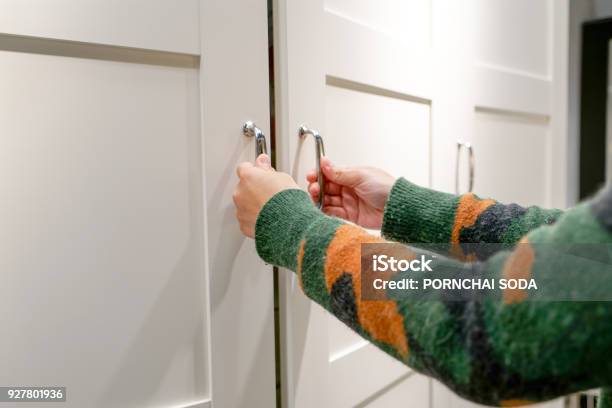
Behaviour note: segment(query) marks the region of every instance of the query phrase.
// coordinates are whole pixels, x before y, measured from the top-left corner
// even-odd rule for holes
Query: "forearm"
[[[447,302],[434,298],[427,300],[366,300],[361,295],[361,243],[385,241],[368,234],[362,229],[323,215],[314,208],[305,193],[293,190],[279,193],[268,202],[260,214],[256,229],[257,250],[264,260],[297,271],[305,293],[358,333],[392,356],[421,371],[437,377],[463,396],[488,404],[497,404],[521,398],[536,400],[550,398],[577,390],[599,386],[607,375],[594,373],[592,368],[600,353],[612,344],[611,337],[598,335],[595,343],[589,332],[593,327],[584,324],[592,320],[594,307],[598,308],[597,333],[612,333],[607,327],[612,317],[608,306],[591,303],[560,303],[528,302],[511,294],[502,300]],[[589,216],[588,212],[583,208],[568,215],[568,220],[534,234],[536,240],[553,241],[561,236],[565,242],[575,236],[563,236],[576,225],[584,233],[585,225],[604,240],[609,238]],[[501,252],[485,263],[461,264],[442,257],[435,262],[448,264],[492,277],[505,276],[508,261],[523,256],[524,246],[512,252]],[[547,273],[551,268],[530,271],[536,276]],[[414,255],[420,254],[420,249],[413,249]]]
[[[400,177],[392,188],[385,210],[382,229],[383,236],[389,240],[406,243],[428,243],[457,245],[464,243],[494,243],[515,244],[523,236],[537,227],[555,222],[562,213],[560,210],[547,210],[536,207],[525,208],[514,204],[505,205],[490,199],[482,199],[470,193],[459,196],[441,192],[418,186]]]

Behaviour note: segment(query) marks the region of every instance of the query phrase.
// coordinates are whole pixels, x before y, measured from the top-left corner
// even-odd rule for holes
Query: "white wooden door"
[[[304,124],[319,131],[323,137],[327,156],[338,165],[376,165],[398,176],[402,175],[420,184],[429,185],[432,125],[431,118],[435,91],[432,70],[436,66],[432,43],[432,11],[430,0],[402,1],[288,0],[275,3],[275,39],[277,79],[277,117],[279,128],[277,142],[279,166],[293,175],[305,187],[304,173],[315,165],[314,142],[310,139],[298,140],[298,128]],[[430,403],[430,380],[414,372],[365,341],[303,295],[294,274],[282,270],[280,277],[282,301],[281,306],[283,404],[287,407],[351,407],[356,406],[397,407],[428,407]]]
[[[459,61],[463,75],[454,80],[462,80],[464,87],[459,98],[455,99],[453,109],[461,113],[462,117],[453,119],[435,133],[432,186],[439,190],[455,193],[455,167],[457,140],[467,141],[474,149],[475,174],[473,191],[483,197],[492,197],[502,202],[562,208],[568,204],[562,185],[566,184],[568,159],[567,120],[568,92],[567,61],[569,50],[569,2],[564,0],[470,0],[459,3],[464,10],[459,25],[474,28],[467,33],[465,52]],[[480,406],[459,398],[438,383],[434,381],[433,404],[434,408],[463,408]],[[461,154],[459,170],[459,192],[464,193],[468,188],[468,162],[466,154]],[[560,399],[534,406],[562,408],[564,402]],[[440,34],[450,45],[455,41],[446,34]],[[455,121],[461,130],[457,132],[453,129]],[[520,20],[520,30],[516,29]]]
[[[243,238],[235,222],[231,198],[237,162],[254,159],[253,142],[241,136],[242,123],[251,119],[268,134],[267,11],[265,1],[249,0],[26,0],[0,0],[0,322],[3,334],[0,340],[0,385],[50,385],[67,387],[67,407],[270,407],[275,405],[272,269],[258,261],[252,242]]]
[[[475,174],[474,192],[482,196],[493,197],[503,202],[515,202],[522,205],[565,206],[565,200],[559,197],[558,184],[567,178],[567,128],[562,127],[568,116],[567,74],[569,9],[569,1],[539,0],[472,0],[465,3],[473,18],[472,46],[468,60],[470,75],[469,81],[471,91],[462,102],[463,109],[469,111],[467,133],[453,136],[455,140],[460,138],[471,143],[475,153]],[[435,187],[450,191],[455,176],[443,169],[434,180]],[[465,192],[467,188],[467,167],[462,161],[460,191]],[[450,138],[440,136],[440,140],[450,146]],[[434,157],[435,166],[447,159]],[[521,21],[521,30],[516,29],[515,21]]]

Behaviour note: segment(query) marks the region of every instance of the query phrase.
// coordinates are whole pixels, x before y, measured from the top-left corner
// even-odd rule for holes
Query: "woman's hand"
[[[329,215],[336,216],[357,224],[365,228],[381,229],[384,210],[390,191],[396,179],[382,170],[371,167],[361,167],[343,168],[333,166],[328,158],[321,158],[321,168],[326,179],[325,188],[325,196],[322,211]],[[306,177],[309,184],[308,190],[314,202],[318,202],[320,189],[315,170],[311,170]]]
[[[259,212],[267,201],[278,192],[288,189],[299,188],[290,175],[275,171],[271,166],[269,156],[262,154],[257,157],[255,164],[248,162],[241,163],[237,168],[237,173],[240,180],[233,194],[233,198],[236,208],[236,216],[239,222],[242,233],[248,237],[253,238],[255,230],[255,225]]]

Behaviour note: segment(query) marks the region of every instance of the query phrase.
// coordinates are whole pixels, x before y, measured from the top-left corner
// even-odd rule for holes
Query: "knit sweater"
[[[522,406],[582,390],[612,385],[612,362],[606,358],[612,347],[612,302],[535,301],[531,292],[507,289],[497,298],[476,299],[457,302],[435,297],[424,300],[415,298],[371,300],[361,297],[361,244],[386,241],[352,224],[324,215],[314,207],[307,193],[296,188],[279,192],[266,203],[258,217],[255,230],[256,248],[262,260],[297,272],[304,293],[362,336],[390,355],[418,371],[439,379],[459,395],[479,403],[498,406]],[[612,244],[612,189],[606,189],[593,199],[565,212],[534,207],[524,208],[515,204],[505,205],[490,199],[482,199],[471,193],[459,196],[439,192],[417,186],[400,178],[392,188],[384,213],[382,234],[385,239],[409,244],[415,257],[424,251],[415,244],[448,244],[450,257],[440,256],[435,261],[436,265],[453,265],[481,276],[550,278],[564,260],[542,252],[539,245],[581,243]],[[462,244],[503,243],[495,253],[471,254]],[[612,280],[602,276],[593,286],[610,288]],[[612,407],[607,393],[603,391],[599,407]],[[578,261],[578,270],[594,267],[584,259],[584,265]]]

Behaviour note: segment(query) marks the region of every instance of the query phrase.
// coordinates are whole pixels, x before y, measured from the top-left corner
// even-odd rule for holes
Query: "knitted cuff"
[[[275,194],[262,208],[257,219],[255,229],[255,241],[257,253],[265,262],[287,268],[296,271],[297,263],[297,258],[300,242],[308,227],[314,222],[324,216],[312,203],[308,194],[302,190],[296,189],[288,189]]]
[[[394,184],[385,207],[383,219],[382,234],[386,239],[407,243],[449,243],[454,219],[455,211],[460,197],[418,186],[400,177]]]

